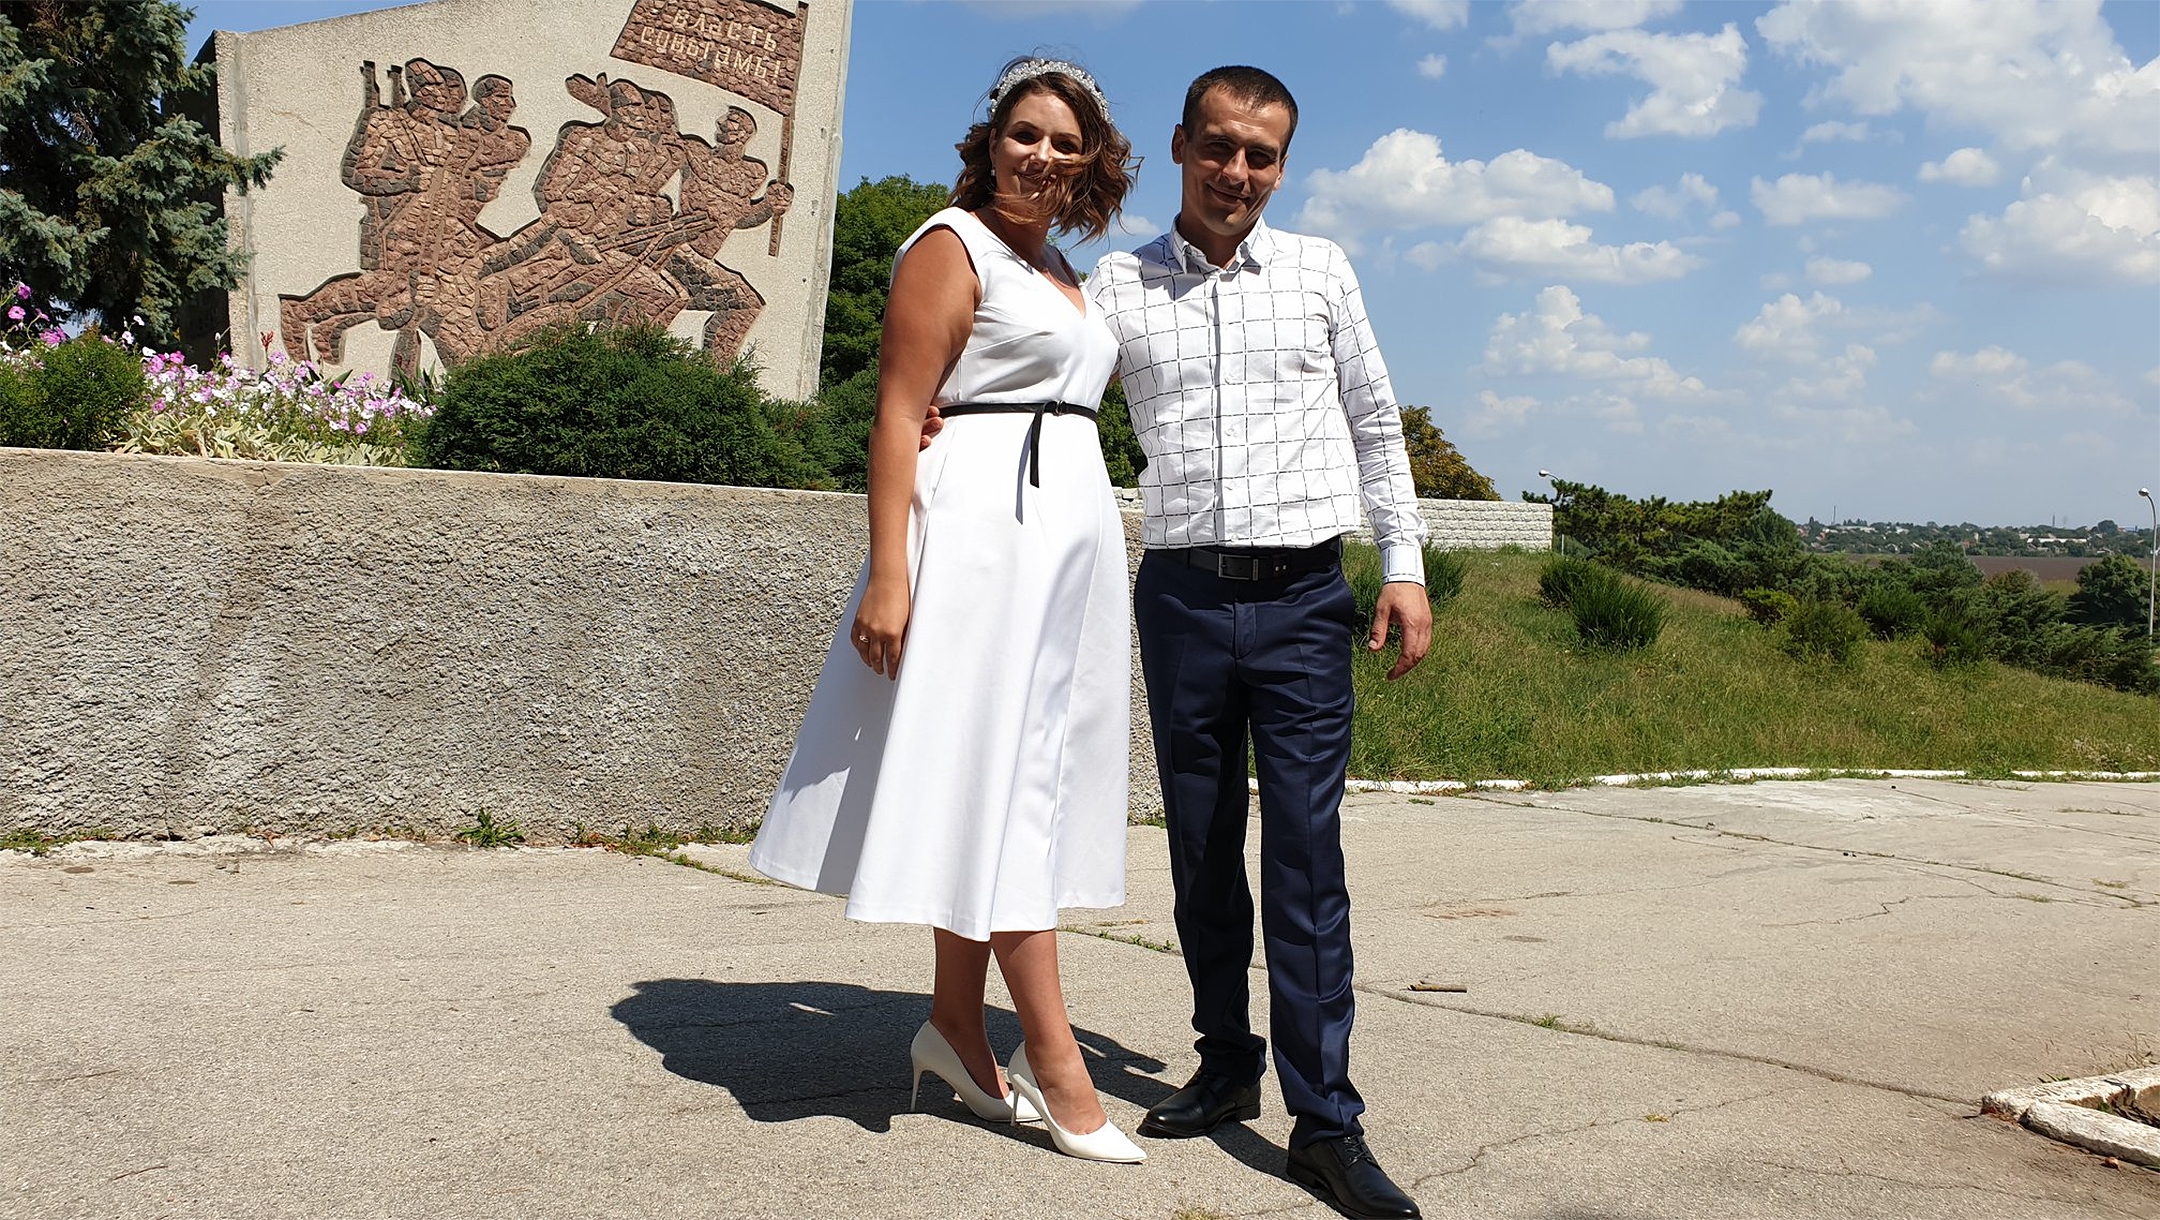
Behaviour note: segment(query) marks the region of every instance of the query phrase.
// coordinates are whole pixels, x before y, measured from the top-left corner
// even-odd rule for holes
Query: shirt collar
[[[1275,248],[1273,232],[1263,219],[1256,219],[1254,226],[1240,243],[1230,267],[1238,269],[1247,267],[1260,268],[1267,266]],[[1206,255],[1184,238],[1173,223],[1169,235],[1172,257],[1182,269],[1192,274],[1206,274],[1232,268],[1215,268],[1208,261]]]

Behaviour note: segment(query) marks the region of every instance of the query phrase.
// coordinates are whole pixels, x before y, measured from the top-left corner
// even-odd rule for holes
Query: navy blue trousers
[[[1261,804],[1260,896],[1274,1058],[1287,1110],[1295,1117],[1291,1146],[1360,1131],[1364,1103],[1348,1077],[1348,1048],[1354,1014],[1349,908],[1339,816],[1351,740],[1354,600],[1338,568],[1271,581],[1231,581],[1151,551],[1144,556],[1135,585],[1135,618],[1166,812],[1178,934],[1194,996],[1193,1022],[1202,1069],[1248,1083],[1262,1077],[1267,1043],[1250,1028],[1248,972],[1253,952],[1253,902],[1244,855],[1248,819],[1247,744],[1249,734]]]

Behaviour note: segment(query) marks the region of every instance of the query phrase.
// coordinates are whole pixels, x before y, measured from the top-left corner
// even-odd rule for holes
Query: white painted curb
[[[1774,767],[1754,767],[1707,770],[1687,770],[1583,777],[1562,782],[1556,788],[1647,785],[1685,781],[1731,782],[1818,777],[1841,779],[1968,779],[1969,773],[1961,770]],[[1351,778],[1345,782],[1348,791],[1409,795],[1437,795],[1467,791],[1520,791],[1534,787],[1529,781],[1517,779],[1390,781]],[[2034,780],[2113,782],[2160,781],[2160,772],[2021,771],[2010,772],[2011,778]],[[1248,789],[1258,792],[1258,779],[1251,779]]]

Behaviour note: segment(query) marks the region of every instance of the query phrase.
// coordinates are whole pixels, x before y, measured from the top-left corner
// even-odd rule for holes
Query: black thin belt
[[[1342,542],[1339,537],[1308,548],[1222,548],[1205,546],[1161,549],[1155,552],[1228,580],[1257,581],[1276,579],[1317,571],[1341,564]]]
[[[944,404],[937,407],[938,414],[945,418],[974,414],[1022,413],[1033,415],[1028,437],[1030,484],[1039,487],[1039,449],[1042,421],[1045,415],[1078,415],[1094,421],[1099,414],[1096,409],[1059,401],[1041,402],[963,402]]]

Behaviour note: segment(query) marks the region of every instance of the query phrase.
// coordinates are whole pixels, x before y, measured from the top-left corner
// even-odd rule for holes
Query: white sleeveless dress
[[[878,676],[863,663],[847,637],[867,582],[867,563],[841,618],[788,765],[751,853],[752,867],[787,884],[848,897],[845,915],[856,920],[929,924],[977,941],[993,932],[1054,929],[1060,907],[1102,908],[1124,903],[1130,672],[1125,540],[1092,419],[1074,415],[1042,416],[1036,460],[1039,487],[1031,481],[1030,413],[954,416],[919,457],[911,514],[912,612],[898,681]],[[965,244],[983,290],[966,347],[934,398],[935,403],[1060,401],[1095,408],[1115,366],[1116,339],[1091,302],[1084,312],[966,211],[949,208],[932,217],[902,247],[895,263],[928,231],[947,227]]]

